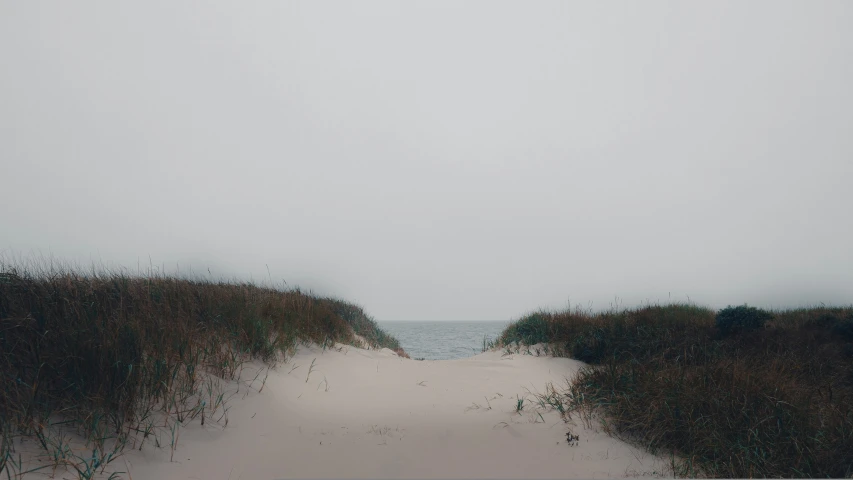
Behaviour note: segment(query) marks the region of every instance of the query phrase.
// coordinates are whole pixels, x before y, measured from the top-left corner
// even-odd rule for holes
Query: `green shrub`
[[[510,343],[513,341],[519,341],[527,345],[533,345],[544,342],[548,342],[550,339],[548,321],[543,313],[534,313],[520,320],[511,326],[505,331],[504,336],[505,343]]]
[[[722,336],[726,336],[741,331],[746,331],[759,329],[763,327],[766,321],[773,319],[773,315],[766,311],[745,305],[734,307],[730,306],[719,311],[716,316],[716,324]]]

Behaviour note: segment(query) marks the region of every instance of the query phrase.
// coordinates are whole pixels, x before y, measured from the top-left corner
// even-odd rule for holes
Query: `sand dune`
[[[270,372],[261,392],[237,395],[231,400],[227,426],[193,423],[181,431],[173,462],[171,449],[147,447],[124,455],[134,480],[173,479],[376,478],[594,478],[647,475],[665,471],[667,463],[605,435],[563,422],[557,413],[538,410],[528,401],[522,413],[516,412],[517,398],[533,399],[530,393],[543,392],[548,382],[563,383],[581,363],[568,359],[487,352],[467,359],[444,361],[418,361],[400,358],[390,350],[372,351],[338,345],[340,351],[309,347],[300,348],[292,359]],[[566,433],[570,429],[581,437],[575,446],[567,444]]]

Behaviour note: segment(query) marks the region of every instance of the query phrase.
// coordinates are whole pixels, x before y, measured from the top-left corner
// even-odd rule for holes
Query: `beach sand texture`
[[[302,478],[596,478],[660,475],[668,463],[605,434],[584,428],[581,422],[565,423],[556,412],[535,408],[532,394],[545,391],[546,383],[563,384],[582,363],[570,359],[514,354],[492,351],[461,360],[419,361],[401,358],[388,349],[370,350],[340,345],[333,349],[300,346],[294,357],[270,371],[262,391],[232,397],[226,428],[209,421],[204,427],[196,421],[181,430],[173,462],[170,447],[126,451],[123,459],[134,480],[157,479],[193,479],[214,480]],[[569,430],[581,437],[575,445],[568,445],[566,435]],[[526,398],[524,410],[517,412],[518,398]]]

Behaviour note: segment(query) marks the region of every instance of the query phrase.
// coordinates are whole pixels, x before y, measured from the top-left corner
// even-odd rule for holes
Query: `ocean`
[[[413,358],[424,358],[428,360],[439,360],[465,358],[481,353],[483,345],[483,339],[492,340],[498,337],[510,322],[506,321],[378,321],[378,326],[398,339],[403,349]]]

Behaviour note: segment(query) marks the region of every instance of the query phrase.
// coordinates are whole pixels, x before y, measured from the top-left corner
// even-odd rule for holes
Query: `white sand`
[[[209,423],[202,428],[197,420],[181,431],[173,463],[169,446],[159,449],[150,446],[127,453],[115,463],[128,463],[133,480],[160,479],[188,479],[363,478],[592,478],[633,476],[665,471],[666,463],[606,435],[564,423],[556,412],[543,412],[541,420],[529,400],[522,414],[516,412],[516,395],[533,399],[529,392],[543,392],[547,383],[562,384],[582,363],[567,359],[522,355],[502,356],[501,352],[489,352],[467,359],[447,361],[419,361],[404,359],[386,349],[380,351],[343,347],[341,352],[302,347],[292,359],[270,372],[262,392],[232,398],[227,428]],[[565,433],[570,429],[581,436],[579,444],[568,446]],[[314,369],[306,383],[309,366],[315,358]]]

